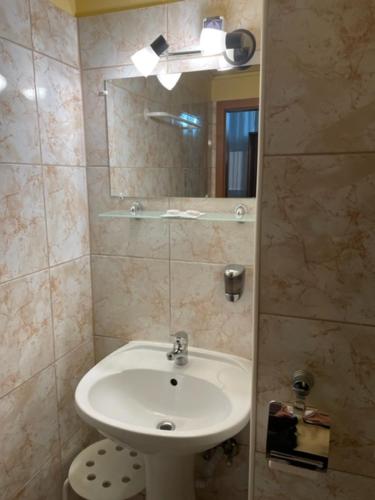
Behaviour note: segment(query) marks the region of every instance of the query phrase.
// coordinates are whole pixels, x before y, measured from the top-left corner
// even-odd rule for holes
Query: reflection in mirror
[[[208,71],[184,73],[171,91],[164,88],[156,76],[106,80],[106,101],[111,187],[111,195],[138,198],[161,197],[244,197],[255,196],[258,125],[259,72],[252,68],[246,71],[237,70],[228,72]]]

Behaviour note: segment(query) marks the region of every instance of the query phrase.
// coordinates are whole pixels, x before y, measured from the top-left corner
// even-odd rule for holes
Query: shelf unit
[[[129,211],[124,210],[110,211],[98,214],[100,218],[121,218],[137,220],[160,220],[176,222],[176,221],[207,222],[207,221],[214,222],[225,222],[248,223],[255,222],[255,215],[246,213],[240,217],[233,213],[227,212],[229,213],[217,212],[205,213],[197,218],[183,217],[162,217],[167,213],[164,211],[154,211],[140,210],[134,214]]]

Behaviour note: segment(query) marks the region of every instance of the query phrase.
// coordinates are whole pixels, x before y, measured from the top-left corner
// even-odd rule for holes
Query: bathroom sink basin
[[[160,453],[179,455],[193,454],[217,445],[240,431],[249,420],[251,394],[250,390],[251,372],[251,363],[246,359],[193,347],[189,347],[189,362],[184,366],[178,366],[167,359],[166,354],[170,348],[169,344],[140,341],[130,343],[114,352],[101,361],[84,376],[78,385],[75,396],[77,409],[82,419],[99,430],[103,435],[129,445],[147,454]]]

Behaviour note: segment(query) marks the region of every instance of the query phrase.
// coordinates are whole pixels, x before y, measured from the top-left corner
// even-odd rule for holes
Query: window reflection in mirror
[[[169,91],[163,87],[155,76],[144,78],[126,78],[106,81],[106,101],[111,189],[112,196],[139,198],[172,196],[185,197],[250,197],[255,196],[257,158],[259,75],[257,67],[246,71],[233,70],[229,72],[205,71],[184,73],[173,90]]]

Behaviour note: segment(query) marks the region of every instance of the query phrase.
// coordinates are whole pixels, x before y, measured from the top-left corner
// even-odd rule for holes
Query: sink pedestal
[[[194,477],[194,455],[184,456],[175,456],[160,454],[156,454],[144,455],[146,470],[146,500],[195,500]]]

